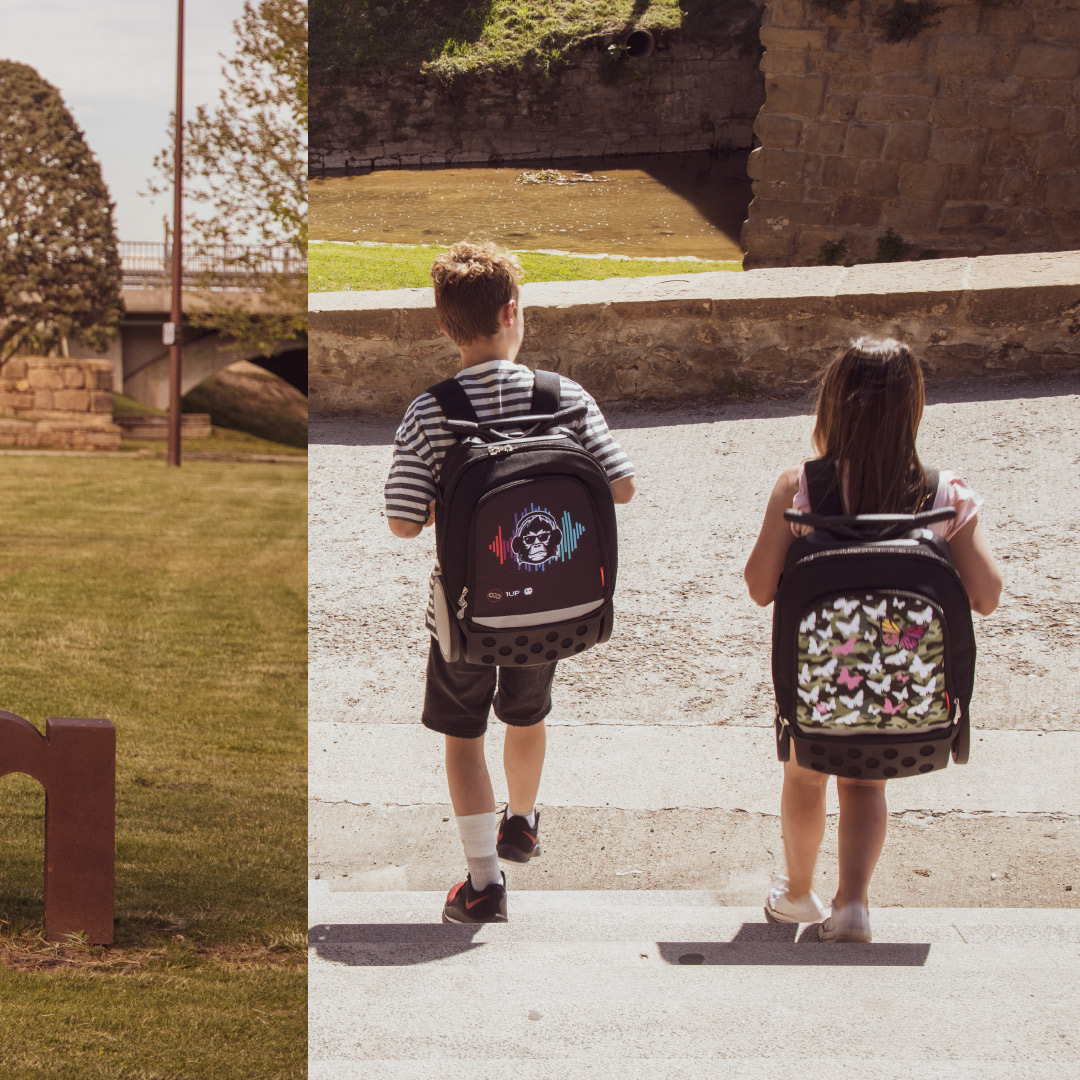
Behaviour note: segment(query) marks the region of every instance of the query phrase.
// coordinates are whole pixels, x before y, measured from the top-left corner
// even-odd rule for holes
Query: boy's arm
[[[564,393],[568,386],[587,406],[586,415],[574,423],[573,427],[583,446],[596,457],[604,469],[611,486],[613,500],[618,504],[629,503],[635,492],[635,469],[624,451],[612,435],[593,397],[577,384],[564,378],[563,383]]]
[[[435,481],[433,468],[434,456],[423,428],[416,415],[415,401],[406,414],[395,436],[393,460],[384,490],[385,512],[389,528],[396,537],[409,538],[418,536],[426,526],[434,522]]]

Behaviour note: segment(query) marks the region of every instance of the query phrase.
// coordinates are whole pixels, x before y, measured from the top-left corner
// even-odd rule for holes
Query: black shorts
[[[485,734],[489,710],[493,703],[496,717],[510,726],[532,726],[543,720],[552,709],[551,687],[557,662],[525,667],[499,667],[471,664],[461,660],[451,663],[444,661],[437,642],[433,639],[430,645],[426,675],[425,696],[422,720],[425,727],[443,734],[463,738],[478,738]]]

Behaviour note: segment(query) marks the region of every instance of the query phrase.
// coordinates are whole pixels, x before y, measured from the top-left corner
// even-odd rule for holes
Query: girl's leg
[[[868,886],[884,844],[888,818],[884,781],[863,781],[838,777],[839,812],[839,882],[834,902],[836,910],[856,902],[868,908]]]
[[[503,760],[508,789],[509,814],[528,815],[535,807],[546,750],[546,730],[544,721],[528,726],[506,725]]]
[[[811,889],[813,873],[819,848],[824,835],[826,820],[825,794],[828,776],[802,767],[793,758],[785,763],[781,810],[781,821],[788,877],[788,895],[793,901],[807,896]]]

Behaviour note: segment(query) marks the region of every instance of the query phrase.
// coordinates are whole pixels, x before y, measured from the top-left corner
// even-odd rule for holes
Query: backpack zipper
[[[460,620],[464,620],[465,614],[468,590],[467,584],[462,590],[458,602],[457,618]]]

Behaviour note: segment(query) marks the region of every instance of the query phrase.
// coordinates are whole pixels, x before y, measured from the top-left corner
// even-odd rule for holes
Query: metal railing
[[[263,275],[306,274],[306,262],[289,246],[262,247],[251,245],[227,244],[207,248],[186,246],[183,255],[183,285],[193,288],[236,289],[250,288],[253,278]],[[172,247],[164,242],[118,242],[124,288],[155,288],[168,286],[171,280]]]

